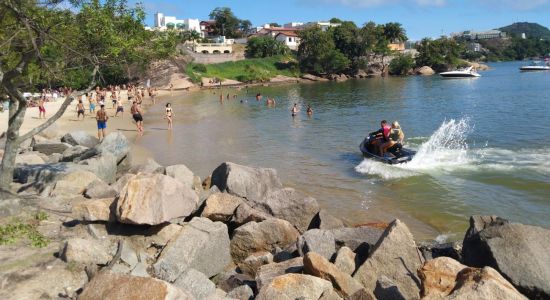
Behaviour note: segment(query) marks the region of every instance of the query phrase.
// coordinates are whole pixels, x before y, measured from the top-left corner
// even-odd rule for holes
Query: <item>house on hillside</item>
[[[214,36],[216,21],[214,20],[207,20],[205,21],[201,21],[200,24],[200,30],[202,34],[202,36],[206,38],[210,38]]]
[[[154,16],[154,30],[158,30],[163,31],[169,29],[179,30],[184,31],[195,31],[201,33],[200,23],[198,19],[177,19],[177,17],[171,16],[166,16],[162,13],[157,12]]]
[[[388,47],[391,51],[396,51],[401,52],[405,51],[406,47],[404,42],[394,42],[389,44]]]
[[[295,31],[288,31],[284,32],[279,32],[275,37],[275,39],[283,43],[287,46],[292,50],[297,51],[300,43],[300,39],[297,32]]]

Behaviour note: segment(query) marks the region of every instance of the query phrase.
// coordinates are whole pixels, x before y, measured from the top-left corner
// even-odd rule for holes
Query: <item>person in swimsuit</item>
[[[117,96],[116,91],[115,92],[113,88],[113,91],[111,93],[112,106],[113,110],[116,106],[117,104],[117,98],[118,100]]]
[[[99,110],[97,111],[96,116],[98,132],[98,137],[100,141],[101,142],[105,136],[106,123],[107,123],[108,118],[107,114],[105,110],[105,106],[101,105]]]
[[[90,114],[95,113],[95,108],[96,106],[95,101],[96,103],[95,96],[93,93],[88,97],[89,105],[89,110]]]
[[[117,107],[115,115],[115,117],[117,117],[119,112],[120,112],[122,117],[123,117],[124,109],[122,102],[119,97],[117,100]]]
[[[294,103],[293,107],[291,111],[291,113],[292,117],[298,116],[297,115],[299,111],[300,111],[297,105],[297,103]]]
[[[143,135],[143,119],[142,115],[141,110],[137,102],[134,101],[131,108],[131,113],[133,118],[136,123],[138,133],[141,135]]]
[[[46,112],[44,104],[45,104],[44,98],[40,98],[38,106],[39,110],[39,118],[46,118],[45,115]]]
[[[82,100],[79,100],[79,101],[76,107],[77,113],[77,121],[79,118],[81,114],[83,118],[82,120],[84,120],[85,116],[85,110],[84,105]]]
[[[171,103],[167,103],[166,106],[166,110],[165,117],[168,121],[168,129],[171,130],[172,128],[173,123],[173,119],[172,119],[174,115],[173,111],[171,107]]]
[[[311,116],[313,114],[313,110],[310,105],[308,105],[307,110],[307,112],[306,110],[308,116]]]
[[[261,93],[257,93],[256,96],[256,100],[259,101],[263,98],[262,97]]]

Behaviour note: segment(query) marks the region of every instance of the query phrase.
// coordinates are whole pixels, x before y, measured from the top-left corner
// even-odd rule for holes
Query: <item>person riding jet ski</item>
[[[372,139],[372,140],[371,144],[380,149],[382,145],[389,141],[390,134],[391,132],[391,128],[388,124],[386,120],[382,120],[381,123],[381,127],[379,130],[369,133],[369,136],[373,136],[376,138]]]

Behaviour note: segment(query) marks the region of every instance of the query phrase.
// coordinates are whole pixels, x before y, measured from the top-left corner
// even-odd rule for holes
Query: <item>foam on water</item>
[[[465,119],[444,121],[440,127],[423,143],[419,147],[414,159],[408,163],[397,165],[389,165],[370,159],[363,160],[355,169],[359,173],[377,176],[386,179],[402,178],[427,174],[432,175],[457,171],[489,171],[506,172],[523,170],[537,173],[544,176],[550,175],[550,151],[546,149],[524,149],[517,151],[485,147],[477,149],[470,149],[466,140],[472,129],[467,118]],[[418,141],[418,139],[412,138],[409,140]]]

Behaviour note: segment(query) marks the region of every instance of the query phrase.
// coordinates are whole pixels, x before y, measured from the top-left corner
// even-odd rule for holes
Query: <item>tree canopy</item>
[[[248,40],[245,53],[247,58],[261,58],[274,56],[281,55],[285,55],[290,53],[290,49],[283,43],[268,36],[260,36],[258,37],[253,37]]]
[[[248,32],[252,25],[249,20],[242,20],[235,16],[230,7],[216,7],[209,15],[210,18],[216,21],[214,27],[214,34],[226,36],[228,38],[239,38],[243,36]]]

